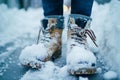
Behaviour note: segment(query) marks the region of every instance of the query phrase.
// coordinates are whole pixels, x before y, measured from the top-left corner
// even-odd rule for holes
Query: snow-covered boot
[[[70,14],[70,17],[68,21],[68,33],[67,31],[68,36],[66,37],[68,37],[67,50],[68,48],[67,53],[67,60],[68,72],[73,75],[77,75],[90,74],[95,74],[96,72],[96,58],[93,53],[94,52],[91,52],[88,46],[86,38],[87,38],[87,33],[88,35],[92,40],[96,46],[97,46],[95,42],[96,38],[93,32],[89,27],[90,27],[91,18],[88,17],[83,15],[72,14],[71,16]]]
[[[31,67],[36,68],[40,68],[45,62],[50,60],[53,59],[54,59],[60,56],[61,52],[61,37],[63,29],[63,26],[64,20],[62,16],[50,16],[42,20],[42,27],[41,31],[42,31],[40,38],[39,43],[35,45],[35,44],[31,46],[26,47],[21,53],[20,57],[19,58],[22,65],[30,66]]]

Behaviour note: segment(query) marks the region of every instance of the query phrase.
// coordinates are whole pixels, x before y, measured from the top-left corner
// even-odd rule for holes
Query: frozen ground
[[[4,5],[0,5],[0,80],[20,80],[18,79],[25,80],[57,80],[55,79],[62,80],[77,80],[79,79],[87,80],[88,78],[84,78],[84,79],[82,77],[78,78],[78,77],[71,76],[66,72],[65,59],[66,38],[67,37],[63,36],[64,40],[63,41],[64,45],[63,46],[62,57],[54,62],[56,64],[53,64],[53,62],[48,62],[45,66],[45,67],[38,71],[22,67],[19,63],[18,56],[19,56],[21,51],[25,46],[30,45],[37,42],[36,41],[37,35],[40,23],[40,19],[44,18],[43,17],[42,13],[42,9],[34,9],[36,10],[31,9],[27,10],[29,11],[19,10],[15,8],[13,9],[9,9]],[[98,59],[98,66],[101,66],[101,70],[100,68],[98,69],[100,73],[96,75],[90,76],[89,77],[89,80],[101,80],[103,75],[101,75],[107,71],[111,70],[116,71],[120,78],[120,63],[119,65],[120,58],[119,60],[120,52],[120,46],[119,48],[120,42],[119,43],[120,37],[120,23],[119,19],[120,15],[120,9],[119,11],[120,5],[120,1],[116,0],[113,0],[113,1],[107,4],[102,5],[98,5],[96,2],[94,3],[92,17],[93,19],[91,28],[93,29],[97,37],[97,42],[99,46],[99,48],[95,48],[91,41],[89,39],[89,41],[91,48],[96,55]],[[64,33],[64,35],[66,30],[65,28]]]

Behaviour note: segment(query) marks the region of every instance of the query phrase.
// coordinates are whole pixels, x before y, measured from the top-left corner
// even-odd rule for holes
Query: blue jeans
[[[91,14],[93,2],[93,0],[71,0],[71,14],[80,14],[88,16],[92,15]],[[44,16],[57,15],[63,15],[63,0],[42,0],[43,7],[44,11]]]

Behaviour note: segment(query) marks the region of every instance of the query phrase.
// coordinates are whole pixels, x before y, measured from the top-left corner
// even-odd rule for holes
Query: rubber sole
[[[96,68],[82,68],[76,71],[70,70],[68,72],[72,75],[87,75],[96,74],[97,71]]]

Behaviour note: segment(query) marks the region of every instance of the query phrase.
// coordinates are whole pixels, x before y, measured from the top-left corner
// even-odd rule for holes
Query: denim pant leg
[[[80,14],[88,16],[92,15],[91,14],[93,2],[93,0],[72,0],[71,3],[71,14]]]
[[[63,15],[63,0],[42,0],[42,3],[44,11],[44,16],[57,15]]]

